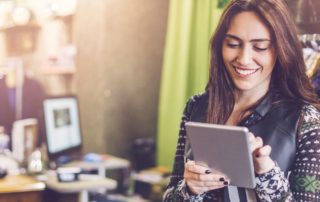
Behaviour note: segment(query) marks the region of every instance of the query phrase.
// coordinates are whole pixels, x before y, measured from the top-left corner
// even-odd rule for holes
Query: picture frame
[[[22,163],[27,162],[27,161],[31,154],[36,148],[38,139],[38,123],[37,119],[31,118],[27,119],[24,119],[15,121],[13,125],[12,136],[12,147],[13,155],[18,162]]]

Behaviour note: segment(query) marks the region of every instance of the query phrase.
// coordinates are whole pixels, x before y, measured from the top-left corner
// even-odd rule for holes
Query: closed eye
[[[227,43],[227,46],[231,48],[236,48],[240,47],[240,44],[232,43]]]
[[[258,42],[253,44],[253,49],[258,52],[265,51],[269,49],[272,45],[270,42]]]
[[[268,47],[264,48],[256,47],[254,47],[255,50],[259,52],[261,51],[265,51],[268,50]]]

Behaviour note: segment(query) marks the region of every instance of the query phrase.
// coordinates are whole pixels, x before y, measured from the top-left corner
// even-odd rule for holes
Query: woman
[[[311,201],[320,201],[320,195],[320,143],[320,116],[318,100],[306,75],[302,52],[294,23],[291,19],[285,3],[281,0],[236,0],[229,3],[221,17],[219,24],[211,42],[211,63],[210,76],[205,93],[191,97],[185,108],[180,130],[173,172],[168,186],[164,196],[164,201]],[[256,175],[256,188],[251,190],[229,186],[225,176],[216,172],[211,168],[202,167],[191,160],[185,162],[185,158],[192,159],[192,155],[184,155],[192,153],[186,138],[185,125],[187,121],[205,122],[219,124],[246,126],[251,132],[250,141]]]

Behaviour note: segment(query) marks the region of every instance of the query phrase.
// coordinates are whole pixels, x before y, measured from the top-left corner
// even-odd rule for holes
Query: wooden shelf
[[[20,192],[37,191],[41,191],[45,189],[45,184],[42,182],[40,182],[29,176],[20,175],[14,176],[16,175],[10,176],[10,175],[0,180],[0,193],[13,193]]]
[[[65,67],[53,66],[51,67],[43,67],[42,71],[43,71],[44,74],[51,75],[59,75],[68,74],[72,74],[76,73],[76,68],[74,67]]]
[[[14,25],[14,24],[1,27],[0,26],[0,31],[7,32],[18,30],[25,29],[30,29],[35,30],[40,29],[40,26],[34,23],[28,23],[30,24],[22,25]]]
[[[32,23],[28,23],[30,24],[22,25],[7,25],[9,26],[0,27],[0,31],[4,33],[6,44],[7,53],[9,56],[14,55],[19,55],[32,52],[35,51],[38,32],[40,30],[40,26],[37,26],[39,25]]]
[[[73,13],[69,13],[71,14],[60,15],[56,15],[54,18],[54,19],[67,21],[67,22],[71,20],[72,20],[72,19],[74,15]]]

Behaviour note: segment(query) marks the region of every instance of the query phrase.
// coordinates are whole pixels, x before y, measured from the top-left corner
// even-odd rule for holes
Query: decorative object
[[[26,25],[31,22],[32,16],[32,11],[25,7],[15,7],[12,12],[12,21],[14,25]]]

